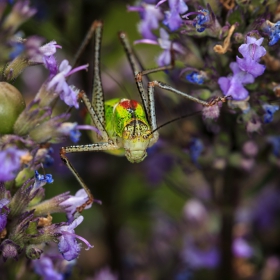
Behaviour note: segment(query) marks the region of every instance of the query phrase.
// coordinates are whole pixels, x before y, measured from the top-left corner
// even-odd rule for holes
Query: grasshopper
[[[144,88],[143,81],[143,76],[160,71],[172,69],[174,64],[174,58],[170,65],[142,71],[138,69],[138,62],[125,32],[119,32],[119,37],[123,46],[129,62],[134,74],[137,87],[142,101],[142,105],[135,100],[131,100],[122,98],[104,101],[104,96],[100,72],[100,54],[103,23],[100,21],[94,21],[91,28],[82,45],[89,41],[90,37],[94,36],[94,74],[92,98],[91,102],[83,90],[77,96],[84,102],[93,123],[101,134],[95,137],[95,143],[62,147],[60,151],[61,158],[66,165],[71,171],[88,195],[88,200],[76,209],[79,213],[87,206],[93,203],[94,199],[91,192],[70,162],[66,154],[71,153],[95,151],[110,151],[123,149],[126,157],[131,163],[138,163],[144,160],[147,155],[147,148],[153,146],[157,141],[159,136],[156,118],[154,96],[154,88],[158,87],[173,92],[200,104],[204,106],[212,106],[216,104],[220,101],[225,102],[226,98],[217,98],[209,102],[204,101],[176,89],[160,81],[152,81],[148,83],[147,89]]]

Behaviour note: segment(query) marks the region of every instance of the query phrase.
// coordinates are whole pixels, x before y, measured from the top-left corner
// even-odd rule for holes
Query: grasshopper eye
[[[146,131],[147,132],[143,135],[143,139],[147,139],[151,138],[152,135],[150,130]]]

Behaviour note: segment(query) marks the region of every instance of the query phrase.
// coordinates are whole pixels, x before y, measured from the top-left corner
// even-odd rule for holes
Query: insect
[[[148,74],[173,68],[173,63],[167,66],[141,71],[138,68],[138,62],[131,46],[128,40],[126,33],[120,31],[119,36],[134,74],[137,87],[142,101],[142,105],[136,101],[123,98],[111,100],[104,102],[104,97],[100,72],[100,52],[103,23],[100,21],[95,21],[84,42],[93,35],[95,40],[94,49],[94,75],[92,100],[90,101],[84,91],[80,92],[78,97],[82,99],[90,115],[92,122],[101,134],[95,138],[96,142],[91,144],[70,146],[61,148],[60,153],[61,158],[76,178],[88,195],[88,200],[76,210],[80,212],[94,201],[93,195],[69,160],[66,154],[71,153],[94,151],[109,151],[123,149],[126,157],[131,163],[138,163],[144,160],[147,155],[146,150],[157,142],[159,136],[156,118],[154,96],[154,88],[159,87],[183,96],[204,106],[211,106],[220,101],[225,102],[226,98],[217,98],[209,102],[204,101],[180,91],[160,81],[152,81],[148,83],[147,90],[143,84],[143,76]]]

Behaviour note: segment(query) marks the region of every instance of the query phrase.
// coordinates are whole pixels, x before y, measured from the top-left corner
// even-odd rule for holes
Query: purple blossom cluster
[[[187,115],[191,115],[198,110],[202,111],[202,122],[185,119],[174,137],[174,142],[179,145],[176,155],[171,150],[170,139],[161,142],[149,152],[154,156],[147,159],[147,177],[152,186],[167,186],[181,195],[185,195],[185,205],[183,209],[183,219],[186,226],[183,230],[177,228],[172,236],[161,238],[160,233],[154,237],[155,249],[168,254],[174,245],[173,241],[180,236],[182,244],[178,258],[181,264],[178,270],[173,270],[174,279],[258,279],[259,275],[271,269],[272,273],[271,279],[276,279],[279,272],[279,251],[269,252],[269,238],[273,239],[272,244],[280,244],[273,236],[274,231],[278,232],[279,212],[277,205],[280,196],[277,189],[280,160],[279,102],[279,78],[280,64],[279,41],[280,36],[279,3],[266,3],[261,7],[254,2],[224,1],[204,3],[195,1],[143,1],[127,8],[131,12],[140,12],[139,34],[143,37],[136,40],[135,44],[143,43],[158,46],[159,50],[155,62],[159,67],[169,66],[175,57],[173,68],[165,71],[165,82],[184,93],[209,101],[217,99],[227,104],[216,103],[212,106],[200,108],[197,104],[174,98],[181,105],[173,106]],[[262,261],[262,268],[256,266],[260,251],[264,259],[275,259],[275,263]],[[204,270],[218,272],[214,277],[203,273]],[[171,258],[166,257],[163,263],[172,263]],[[152,25],[146,18],[151,18],[155,21]],[[274,194],[266,196],[266,190]],[[183,170],[179,176],[178,166]],[[162,236],[169,230],[163,229]],[[152,172],[150,166],[155,166]]]
[[[11,258],[18,259],[23,250],[29,259],[38,259],[43,252],[42,248],[49,242],[58,242],[58,247],[59,251],[65,259],[69,261],[75,259],[79,254],[81,249],[81,245],[77,243],[76,239],[82,240],[89,248],[92,247],[84,238],[75,234],[74,230],[83,220],[82,216],[75,218],[73,208],[78,207],[80,202],[84,203],[87,199],[87,195],[84,191],[77,196],[72,196],[67,192],[47,200],[42,201],[45,192],[44,185],[53,183],[53,177],[49,174],[43,175],[35,171],[35,177],[27,180],[13,195],[5,186],[6,181],[12,182],[12,179],[7,180],[1,176],[1,186],[0,193],[1,197],[0,204],[1,208],[0,223],[0,229],[2,241],[0,245],[2,256],[4,261]],[[64,212],[73,220],[68,219],[68,222],[56,223],[52,223],[51,213]],[[36,204],[32,203],[35,199]],[[43,217],[47,214],[47,218]]]
[[[0,112],[2,122],[0,132],[0,245],[1,263],[11,260],[17,260],[24,255],[31,260],[35,271],[45,279],[64,279],[63,275],[70,263],[78,257],[83,245],[77,241],[82,241],[88,249],[93,247],[86,239],[75,233],[76,228],[83,222],[83,217],[78,213],[77,208],[88,200],[88,196],[84,190],[80,190],[75,196],[70,195],[69,191],[45,200],[45,188],[55,181],[51,174],[40,174],[38,170],[49,166],[54,162],[50,146],[51,143],[58,143],[68,137],[75,143],[79,140],[81,133],[78,129],[97,130],[89,125],[80,125],[67,121],[70,115],[66,113],[60,114],[54,114],[55,107],[58,97],[68,106],[79,108],[78,97],[80,90],[68,83],[66,78],[78,71],[87,69],[88,65],[83,65],[72,69],[68,61],[64,59],[59,65],[55,56],[57,51],[62,48],[54,41],[42,45],[44,39],[37,36],[31,36],[27,38],[20,38],[16,32],[20,25],[36,13],[38,9],[31,7],[29,0],[20,0],[13,4],[6,1],[1,1],[0,6],[1,11],[5,9],[8,4],[12,4],[12,9],[2,14],[0,31],[1,37],[1,79],[0,84],[1,108]],[[19,90],[11,84],[28,66],[43,65],[48,70],[49,75],[39,89],[34,99],[27,103]],[[53,222],[53,213],[64,213],[67,221]],[[62,265],[62,260],[70,262],[59,267],[54,263],[54,259],[59,260]],[[92,206],[88,204],[87,209]]]
[[[246,44],[242,44],[238,49],[241,54],[242,54],[243,58],[236,57],[237,62],[233,62],[229,65],[233,72],[233,75],[229,77],[219,77],[218,82],[225,96],[229,95],[235,100],[244,100],[249,96],[249,92],[245,89],[243,85],[253,83],[257,77],[262,75],[265,70],[265,66],[259,63],[260,59],[266,54],[265,48],[261,46],[264,38],[256,39],[257,38],[247,36],[247,40]]]

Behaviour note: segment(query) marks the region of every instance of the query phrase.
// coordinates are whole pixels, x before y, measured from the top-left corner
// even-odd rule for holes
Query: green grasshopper
[[[138,163],[144,160],[147,155],[147,148],[153,146],[157,141],[159,137],[155,111],[154,92],[156,86],[183,96],[204,106],[212,106],[216,104],[220,101],[225,102],[226,98],[217,98],[209,102],[204,101],[180,91],[160,81],[155,81],[149,82],[146,90],[143,84],[143,76],[148,74],[173,68],[174,60],[170,65],[142,71],[138,70],[138,62],[126,35],[123,31],[118,34],[121,41],[134,74],[137,87],[142,101],[142,105],[135,100],[123,99],[115,99],[104,102],[104,97],[100,73],[100,53],[103,23],[95,20],[82,46],[93,36],[95,41],[94,48],[94,71],[93,92],[91,102],[83,90],[79,94],[79,98],[82,99],[89,113],[93,124],[99,130],[100,135],[96,136],[94,143],[86,145],[79,145],[64,147],[61,148],[60,153],[61,158],[76,178],[88,195],[88,200],[76,210],[80,212],[88,205],[92,204],[94,200],[93,196],[91,192],[70,162],[65,154],[72,153],[94,151],[110,151],[123,149],[126,157],[131,163]]]

